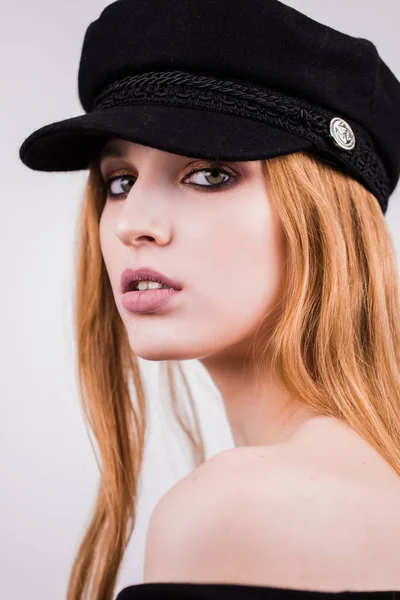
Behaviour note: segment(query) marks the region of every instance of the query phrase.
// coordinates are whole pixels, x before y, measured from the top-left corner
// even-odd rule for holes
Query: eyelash
[[[190,184],[199,189],[204,190],[208,193],[233,185],[236,181],[238,177],[231,171],[212,165],[206,165],[206,166],[194,168],[185,175],[184,179],[188,178],[195,173],[202,172],[209,172],[216,171],[230,176],[231,180],[227,182],[226,181],[220,184],[200,185],[202,184]],[[104,183],[105,191],[108,197],[115,199],[125,196],[128,192],[119,194],[114,194],[110,192],[111,183],[115,180],[126,177],[132,177],[130,173],[125,171],[111,177],[106,177]]]

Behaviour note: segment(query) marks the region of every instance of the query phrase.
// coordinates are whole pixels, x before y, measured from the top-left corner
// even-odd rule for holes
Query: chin
[[[169,340],[159,341],[154,338],[142,343],[137,339],[130,341],[130,347],[135,355],[145,360],[152,361],[174,361],[189,360],[198,358],[202,353],[200,348],[189,348],[183,341],[179,344],[173,343],[171,337]]]
[[[147,350],[149,351],[143,350],[139,351],[133,347],[132,350],[136,356],[148,361],[158,361],[156,362],[165,361],[173,361],[186,360],[190,358],[186,353],[179,353],[172,351],[163,351],[158,348],[154,348]]]
[[[203,338],[198,331],[185,327],[180,328],[177,324],[144,324],[140,322],[126,324],[130,348],[135,355],[145,360],[154,361],[180,361],[206,358],[225,353],[232,346],[232,339],[226,345],[221,339],[217,340],[203,331]]]

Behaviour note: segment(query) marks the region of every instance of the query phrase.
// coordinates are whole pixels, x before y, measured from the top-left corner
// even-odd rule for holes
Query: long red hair
[[[272,331],[260,326],[254,342],[252,356],[261,378],[268,362],[289,393],[322,414],[336,417],[353,428],[400,474],[400,325],[399,278],[394,245],[386,221],[376,198],[357,181],[334,166],[307,153],[296,153],[263,161],[263,171],[269,198],[274,203],[284,230],[291,273],[282,300],[280,313]],[[77,350],[77,375],[84,414],[98,444],[100,477],[97,501],[72,567],[67,596],[68,600],[111,600],[125,549],[135,525],[138,483],[143,456],[146,427],[146,397],[137,358],[130,348],[126,331],[116,307],[99,242],[99,221],[106,198],[98,166],[95,160],[90,168],[77,231],[77,272],[75,298],[75,323]],[[173,367],[177,368],[184,378],[179,362],[166,361],[171,387],[171,399],[178,419],[192,443],[196,466],[204,461],[204,447],[193,401],[192,408],[196,425],[193,431],[181,410],[174,386]],[[135,392],[132,398],[131,383]]]

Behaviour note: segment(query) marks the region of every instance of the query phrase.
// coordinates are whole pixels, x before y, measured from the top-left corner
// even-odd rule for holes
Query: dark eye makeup
[[[218,179],[222,174],[226,180],[217,183],[213,182],[207,184],[191,183],[188,184],[202,191],[209,192],[215,192],[233,185],[240,176],[229,168],[220,166],[214,162],[209,162],[201,165],[198,164],[187,172],[184,176],[181,182],[186,182],[189,177],[198,173],[204,173],[204,178],[207,182],[210,179]],[[129,173],[125,168],[105,176],[103,179],[104,190],[108,198],[115,199],[121,198],[128,194],[130,190],[119,193],[111,192],[111,187],[113,183],[119,180],[121,181],[120,186],[123,186],[123,181],[129,181],[132,186],[137,177]]]

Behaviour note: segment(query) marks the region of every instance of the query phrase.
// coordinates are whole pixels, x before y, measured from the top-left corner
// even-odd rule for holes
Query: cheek
[[[108,272],[109,271],[110,251],[110,238],[105,221],[102,216],[99,223],[99,240],[101,252]]]
[[[119,278],[123,258],[118,253],[118,241],[115,235],[115,227],[112,226],[111,223],[102,217],[99,223],[99,242],[102,255],[106,270],[115,295],[119,293]]]
[[[284,255],[283,236],[263,198],[260,204],[242,210],[236,214],[226,215],[224,226],[215,227],[208,231],[207,240],[199,254],[198,264],[200,269],[197,280],[201,287],[199,296],[203,305],[204,321],[219,329],[235,335],[243,335],[258,324],[266,312],[271,309],[280,296],[283,273]]]

